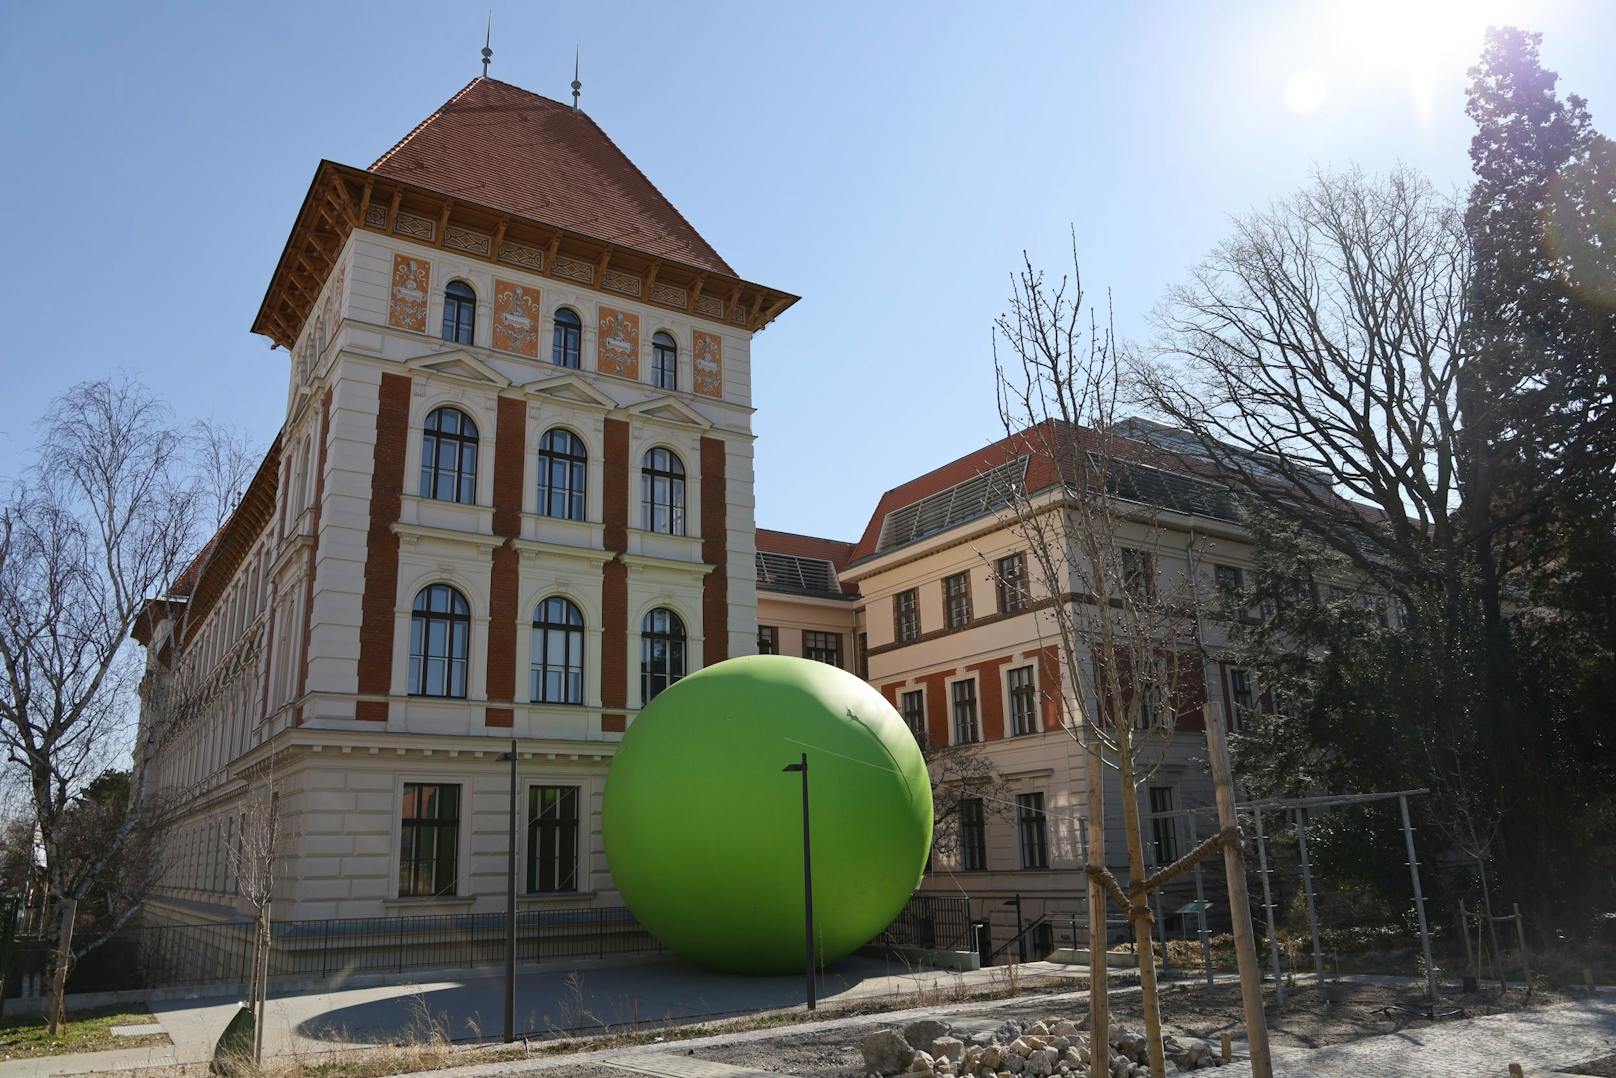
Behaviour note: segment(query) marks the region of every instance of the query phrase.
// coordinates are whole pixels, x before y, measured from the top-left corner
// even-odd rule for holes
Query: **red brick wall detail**
[[[492,527],[496,535],[505,537],[505,543],[491,552],[489,627],[486,667],[487,698],[496,704],[514,701],[516,673],[516,631],[520,556],[510,541],[520,533],[527,408],[521,399],[502,397],[498,398],[493,473],[493,504]],[[484,719],[488,726],[512,726],[512,708],[488,707]]]
[[[601,701],[607,708],[626,708],[628,685],[628,569],[625,563],[616,557],[603,565],[602,612]],[[630,474],[629,448],[629,425],[626,421],[607,418],[604,425],[603,484],[603,543],[606,550],[616,555],[626,553]]]
[[[615,559],[603,565],[602,615],[601,701],[604,707],[623,708],[627,706],[628,667],[627,594],[627,565]]]
[[[1012,660],[1012,655],[968,665],[965,670],[978,674],[978,697],[982,720],[982,731],[984,740],[991,741],[1004,738],[1006,732],[1003,699],[1003,682],[1000,668]]]
[[[361,694],[386,694],[390,692],[396,597],[398,584],[399,539],[390,528],[399,519],[404,479],[404,464],[408,432],[411,379],[405,375],[383,374],[379,391],[374,460],[370,498],[370,511],[359,645],[358,689]],[[359,701],[355,716],[362,720],[387,721],[388,703],[381,701]]]
[[[703,437],[700,441],[702,556],[705,562],[716,567],[703,579],[703,665],[712,665],[727,658],[728,643],[726,446],[721,438]]]
[[[322,400],[316,472],[310,521],[312,538],[309,548],[306,573],[303,620],[298,667],[296,696],[301,699],[306,689],[308,659],[313,617],[312,605],[320,530],[320,518],[329,429],[331,392],[328,388]],[[302,725],[303,707],[299,703],[294,712],[293,725]]]
[[[1061,668],[1058,645],[1049,645],[1035,651],[1025,653],[1022,658],[1037,659],[1037,677],[1043,713],[1043,723],[1045,731],[1056,731],[1063,728],[1061,704],[1062,693],[1061,688],[1062,683]]]
[[[882,694],[896,710],[899,706],[899,694],[906,684],[905,682],[896,682],[880,686],[879,690]]]
[[[948,670],[921,676],[915,679],[924,687],[927,735],[929,742],[935,746],[947,746],[950,742],[948,723],[948,692],[946,680],[954,675],[954,671]]]
[[[601,719],[602,731],[610,733],[620,733],[626,731],[626,716],[619,714],[604,714]]]

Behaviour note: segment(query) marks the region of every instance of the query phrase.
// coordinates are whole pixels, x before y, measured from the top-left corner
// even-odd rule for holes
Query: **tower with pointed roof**
[[[750,373],[753,337],[797,298],[741,277],[587,114],[496,79],[477,77],[365,168],[320,161],[252,327],[290,356],[286,420],[241,509],[141,630],[151,676],[207,686],[206,703],[185,716],[143,714],[143,722],[171,724],[144,765],[176,807],[169,822],[175,859],[150,907],[155,921],[227,920],[242,910],[227,854],[245,828],[253,775],[274,774],[287,846],[276,892],[276,916],[290,920],[479,913],[503,909],[507,766],[498,757],[516,739],[522,787],[522,905],[532,910],[617,905],[597,828],[604,775],[617,741],[647,701],[681,675],[756,646]]]

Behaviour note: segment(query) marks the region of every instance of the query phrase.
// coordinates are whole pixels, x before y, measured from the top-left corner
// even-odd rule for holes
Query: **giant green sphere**
[[[630,726],[609,769],[602,808],[605,851],[615,883],[638,920],[670,949],[693,961],[732,972],[779,973],[802,969],[805,953],[801,775],[782,771],[806,753],[809,766],[812,873],[817,965],[833,961],[870,941],[889,925],[920,881],[931,840],[933,806],[926,764],[902,718],[876,690],[850,673],[820,662],[785,656],[748,656],[721,662],[683,679],[658,695]]]

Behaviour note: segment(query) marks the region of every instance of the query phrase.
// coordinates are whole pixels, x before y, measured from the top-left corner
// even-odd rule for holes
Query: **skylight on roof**
[[[969,521],[1006,505],[1012,492],[1020,490],[1024,482],[1027,457],[1018,458],[888,513],[884,521],[876,550],[884,552]]]
[[[757,551],[755,558],[758,587],[806,593],[837,593],[841,590],[832,564],[829,560],[763,551]]]

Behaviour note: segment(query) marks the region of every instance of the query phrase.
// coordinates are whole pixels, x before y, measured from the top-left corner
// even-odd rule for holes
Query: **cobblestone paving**
[[[1418,1028],[1317,1049],[1275,1048],[1274,1073],[1287,1078],[1475,1078],[1507,1075],[1509,1063],[1520,1063],[1528,1076],[1552,1075],[1616,1050],[1616,999],[1605,997],[1528,1011],[1493,1015]],[[1247,1062],[1209,1072],[1221,1078],[1246,1078],[1252,1073]]]

